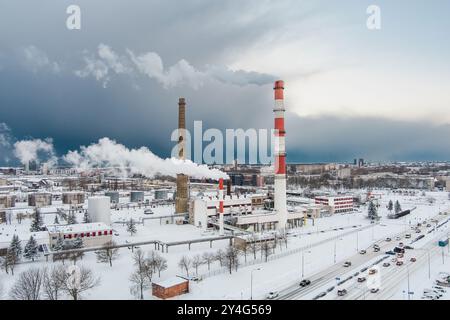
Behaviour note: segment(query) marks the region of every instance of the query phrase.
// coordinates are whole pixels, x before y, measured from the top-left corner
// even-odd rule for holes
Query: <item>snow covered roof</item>
[[[101,222],[98,222],[94,223],[84,223],[80,224],[62,225],[47,225],[46,227],[49,233],[75,233],[91,231],[105,230],[109,230],[112,228],[111,227]]]
[[[155,285],[165,288],[168,288],[184,283],[189,281],[180,277],[173,277],[159,282],[154,282]]]

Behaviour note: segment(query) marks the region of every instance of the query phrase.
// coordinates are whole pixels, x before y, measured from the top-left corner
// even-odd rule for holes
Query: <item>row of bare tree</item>
[[[94,276],[91,270],[85,267],[80,267],[76,285],[72,285],[70,279],[71,275],[67,268],[61,264],[57,264],[51,268],[31,268],[19,274],[9,293],[10,298],[14,300],[58,300],[62,298],[64,294],[74,300],[80,299],[83,293],[99,285],[101,280]]]

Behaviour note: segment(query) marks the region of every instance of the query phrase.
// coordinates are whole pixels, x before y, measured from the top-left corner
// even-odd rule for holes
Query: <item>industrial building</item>
[[[33,193],[28,195],[28,205],[34,207],[43,207],[52,205],[52,194],[50,193]]]
[[[108,191],[110,192],[105,192],[105,196],[107,196],[109,197],[112,204],[118,204],[120,199],[120,195],[118,191]]]
[[[152,295],[162,299],[166,299],[181,295],[189,292],[189,280],[179,277],[173,277],[159,282],[154,281],[152,284]]]
[[[130,196],[130,202],[135,203],[143,203],[144,201],[144,192],[142,191],[131,191]]]
[[[156,189],[154,192],[154,199],[157,200],[167,200],[169,196],[169,190],[167,189]]]
[[[330,213],[342,213],[353,212],[354,208],[354,200],[353,196],[318,196],[314,198],[317,205],[321,205],[325,207],[329,208]]]
[[[52,249],[56,244],[60,236],[66,241],[72,241],[80,237],[83,241],[83,247],[95,247],[104,245],[112,240],[112,231],[111,227],[103,223],[88,223],[68,225],[51,225],[47,226],[47,230],[49,234],[49,244]]]

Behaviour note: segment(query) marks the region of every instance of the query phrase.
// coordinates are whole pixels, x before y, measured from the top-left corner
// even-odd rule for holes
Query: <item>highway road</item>
[[[393,249],[398,243],[397,237],[401,238],[404,243],[408,245],[405,235],[409,233],[413,237],[407,241],[411,242],[421,234],[425,234],[427,238],[432,236],[433,240],[423,248],[427,249],[435,241],[433,233],[427,234],[427,228],[421,227],[422,233],[417,234],[412,230],[408,230],[389,236],[393,241],[379,240],[371,245],[366,254],[356,254],[336,264],[309,277],[311,284],[305,287],[300,287],[298,281],[279,292],[277,299],[284,300],[293,300],[312,299],[316,298],[319,293],[327,293],[321,298],[326,299],[360,299],[369,297],[373,299],[384,299],[393,295],[395,289],[407,276],[407,269],[410,268],[410,273],[421,267],[423,262],[427,263],[427,250],[409,250],[414,252],[414,254],[409,252],[405,253],[405,264],[400,267],[395,266],[391,259],[393,256],[386,255],[385,252]],[[370,293],[365,283],[358,283],[356,278],[368,272],[364,270],[378,262],[379,268],[383,270],[382,264],[387,261],[391,263],[390,269],[381,272],[381,283],[386,287],[375,294]],[[337,296],[337,279],[344,280],[351,276],[353,277],[338,287],[347,288],[349,294],[343,297]],[[449,218],[447,216],[437,215],[433,218],[441,222]],[[375,252],[372,248],[375,243],[380,246],[380,252]],[[343,267],[344,261],[351,261],[353,266],[347,267]],[[409,258],[414,255],[417,259],[416,263],[409,262]],[[430,247],[430,254],[436,254],[441,252]]]

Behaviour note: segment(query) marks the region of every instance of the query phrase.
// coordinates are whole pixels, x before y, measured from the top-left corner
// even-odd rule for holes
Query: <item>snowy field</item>
[[[366,218],[367,208],[362,206],[359,212],[348,214],[340,214],[315,220],[314,225],[309,219],[306,227],[291,230],[287,247],[278,247],[270,261],[241,267],[231,273],[223,272],[218,262],[211,263],[211,272],[206,265],[199,266],[198,275],[204,275],[203,280],[190,283],[190,293],[180,296],[174,299],[250,299],[252,294],[254,299],[264,299],[269,291],[282,291],[289,287],[296,286],[301,279],[312,278],[316,275],[341,265],[347,259],[359,259],[358,250],[366,249],[388,237],[401,233],[410,232],[412,225],[435,216],[442,211],[449,211],[450,205],[447,192],[427,192],[425,197],[419,191],[417,196],[402,196],[380,191],[384,194],[380,202],[379,213],[382,217],[379,224],[370,226],[370,221]],[[144,215],[144,208],[112,210],[112,218],[114,233],[113,240],[117,243],[125,243],[155,240],[166,242],[205,238],[219,235],[215,232],[205,232],[191,225],[163,224],[159,219],[149,220],[137,225],[137,233],[132,236],[127,233],[125,224],[121,223],[132,218],[137,221],[150,215]],[[134,270],[131,248],[120,248],[118,257],[111,267],[106,263],[97,263],[95,253],[89,252],[76,264],[88,267],[102,280],[99,286],[85,293],[83,299],[137,299],[130,291],[129,277]],[[185,255],[191,257],[208,252],[216,253],[218,249],[224,249],[230,244],[228,240],[213,241],[211,249],[209,242],[191,244],[190,251],[187,244],[170,247],[168,253],[158,252],[167,259],[168,268],[161,273],[161,277],[154,275],[153,281],[165,280],[177,275],[185,274],[178,266],[178,261]],[[431,276],[428,278],[428,263],[418,265],[417,269],[410,273],[410,290],[416,292],[411,298],[420,299],[423,289],[431,287],[434,277],[440,272],[449,270],[449,258],[446,252],[444,264],[439,253],[431,257]],[[53,266],[53,262],[48,261],[42,256],[35,262],[22,261],[15,269],[16,276],[11,276],[2,271],[0,275],[0,282],[3,287],[3,299],[7,299],[9,290],[20,272],[32,267]],[[30,237],[30,220],[26,219],[20,225],[14,220],[12,225],[0,225],[0,242],[8,236],[17,232],[23,240]],[[390,220],[386,218],[388,211],[386,207],[389,200],[400,202],[403,209],[416,208],[411,214],[402,219]],[[389,299],[405,299],[406,279],[398,282],[390,291]],[[172,214],[174,210],[173,206],[152,208],[155,217]],[[253,254],[249,252],[246,257],[240,256],[242,265],[251,263],[254,259]],[[53,223],[56,214],[44,214],[45,222],[49,224]],[[150,252],[155,249],[153,244],[140,247],[143,251]],[[144,294],[144,299],[155,299],[148,288]],[[303,298],[310,299],[322,289],[319,288]],[[84,214],[78,212],[77,219],[81,223]],[[450,230],[446,227],[439,236],[446,234]],[[428,201],[430,195],[436,200],[433,204]],[[190,269],[190,275],[196,275],[195,269]],[[61,205],[55,202],[53,210]],[[262,257],[257,252],[257,260]],[[250,285],[253,275],[253,286]],[[442,298],[450,298],[448,294]],[[423,246],[429,245],[428,240]]]

